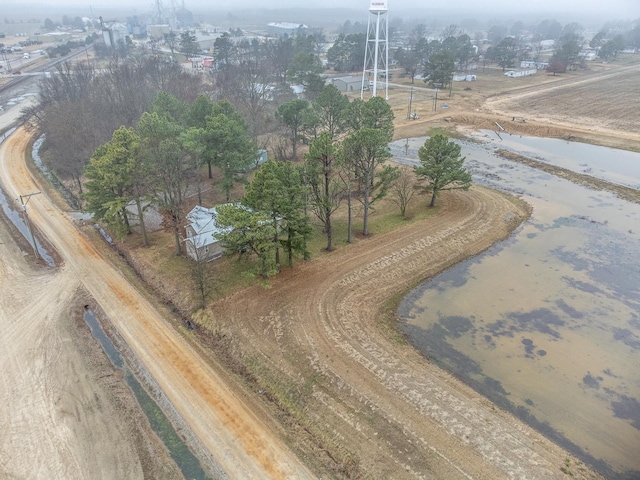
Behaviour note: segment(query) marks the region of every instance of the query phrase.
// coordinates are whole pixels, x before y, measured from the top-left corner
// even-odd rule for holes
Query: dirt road
[[[522,204],[515,204],[496,192],[475,188],[468,192],[451,193],[442,198],[443,205],[436,216],[393,233],[367,239],[280,275],[267,290],[256,286],[211,306],[216,321],[211,327],[231,334],[245,357],[254,358],[260,378],[267,379],[263,384],[270,397],[278,399],[319,443],[333,446],[334,473],[353,478],[437,478],[441,479],[498,478],[564,478],[565,462],[574,465],[565,452],[514,418],[496,410],[491,404],[419,355],[393,333],[393,328],[380,322],[386,302],[421,279],[436,274],[448,266],[478,252],[505,236],[527,212]],[[571,471],[578,478],[598,477],[582,467]]]
[[[74,227],[70,219],[54,207],[45,194],[32,197],[28,207],[31,220],[56,248],[65,263],[58,271],[23,274],[24,280],[14,274],[21,271],[17,255],[2,258],[2,325],[12,326],[2,334],[2,365],[14,373],[3,372],[3,427],[0,444],[2,451],[0,467],[11,478],[142,478],[140,468],[128,461],[127,444],[115,450],[107,465],[104,461],[88,468],[93,458],[89,451],[100,451],[100,445],[110,441],[110,437],[100,435],[101,430],[90,431],[92,438],[73,438],[73,431],[59,422],[60,409],[55,407],[63,392],[47,392],[47,379],[44,375],[57,360],[53,358],[29,359],[42,351],[53,353],[62,351],[61,339],[47,330],[48,319],[59,318],[80,286],[84,287],[110,320],[211,455],[208,465],[216,477],[243,478],[315,478],[280,441],[269,434],[262,423],[233,394],[213,369],[209,367],[160,315],[154,306],[135,290],[112,265],[102,259],[95,248]],[[0,177],[9,197],[40,190],[25,166],[24,153],[30,137],[24,130],[19,130],[0,147]],[[97,421],[108,422],[117,421],[117,412],[106,412],[105,417],[97,416]],[[68,376],[69,383],[80,373],[62,369],[60,373]],[[35,386],[38,393],[19,409],[13,406],[31,396]],[[73,415],[83,418],[82,409],[91,405],[76,405]],[[39,435],[40,428],[50,431],[51,435]],[[33,474],[29,473],[36,459],[38,467]]]
[[[0,479],[73,479],[152,478],[169,480],[180,478],[180,473],[138,409],[134,396],[126,388],[84,325],[79,313],[89,297],[80,289],[80,282],[68,271],[37,267],[28,262],[10,234],[10,226],[0,219],[0,401]]]

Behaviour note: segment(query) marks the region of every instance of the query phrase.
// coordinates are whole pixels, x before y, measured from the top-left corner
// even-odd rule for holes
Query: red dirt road
[[[206,449],[229,478],[279,479],[292,478],[315,478],[281,442],[267,431],[264,426],[229,389],[217,373],[205,363],[172,327],[161,317],[156,308],[131,286],[113,266],[102,258],[94,247],[73,225],[71,219],[57,209],[45,194],[32,197],[28,205],[30,219],[55,247],[65,263],[41,293],[52,310],[59,304],[67,302],[67,296],[75,290],[64,287],[68,284],[82,284],[105,313]],[[14,198],[40,189],[25,166],[24,155],[30,136],[22,128],[4,142],[0,150],[0,177],[9,197]],[[16,294],[20,296],[20,285],[8,285]]]

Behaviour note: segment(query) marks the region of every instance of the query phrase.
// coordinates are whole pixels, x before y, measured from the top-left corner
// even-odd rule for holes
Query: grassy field
[[[637,127],[640,122],[640,85],[638,68],[614,75],[582,81],[509,98],[494,103],[496,110],[516,112],[532,117],[553,118],[582,125],[590,125],[632,132],[637,132]]]

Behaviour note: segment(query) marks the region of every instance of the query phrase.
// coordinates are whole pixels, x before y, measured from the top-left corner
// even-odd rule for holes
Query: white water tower
[[[388,80],[389,76],[388,65],[388,15],[387,0],[371,0],[369,12],[370,12],[368,23],[361,91],[361,98],[363,98],[365,90],[371,88],[373,97],[377,95],[379,79],[384,79],[385,97],[388,101]]]

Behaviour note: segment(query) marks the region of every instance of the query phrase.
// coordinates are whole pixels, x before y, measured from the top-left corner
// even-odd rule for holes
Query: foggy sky
[[[424,11],[427,15],[445,13],[459,15],[463,17],[476,14],[502,16],[521,16],[520,20],[527,21],[526,14],[538,15],[574,15],[578,17],[591,16],[599,18],[603,21],[615,19],[628,20],[640,18],[640,0],[388,0],[390,16],[394,14],[399,16],[406,11]],[[370,0],[318,0],[314,1],[286,0],[174,0],[177,5],[184,3],[186,8],[195,12],[202,13],[209,11],[258,9],[303,8],[307,9],[330,8],[341,8],[367,12]],[[36,0],[32,2],[27,1],[23,3],[39,4],[44,9],[53,7],[57,10],[66,6],[88,10],[90,4],[94,9],[128,9],[139,13],[152,11],[155,0],[138,1],[124,0]],[[16,1],[11,10],[17,10],[22,2]],[[171,6],[171,0],[161,0],[165,7]]]

